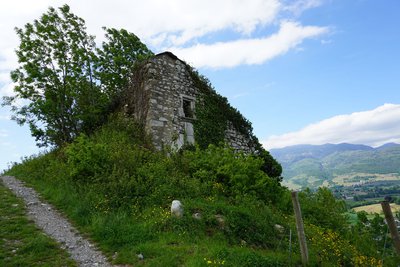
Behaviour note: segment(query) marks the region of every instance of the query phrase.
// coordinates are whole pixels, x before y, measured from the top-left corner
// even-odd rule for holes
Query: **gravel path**
[[[111,267],[106,258],[87,240],[80,236],[77,230],[57,211],[53,207],[47,203],[40,201],[36,192],[31,188],[24,186],[22,182],[11,176],[0,176],[0,181],[2,181],[4,185],[10,189],[19,197],[25,201],[28,213],[28,217],[34,221],[37,226],[60,243],[62,248],[66,249],[70,253],[72,258],[77,262],[79,266],[90,267],[94,266]]]

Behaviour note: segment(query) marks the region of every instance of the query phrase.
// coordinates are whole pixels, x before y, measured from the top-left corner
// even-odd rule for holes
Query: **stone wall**
[[[225,132],[225,139],[226,143],[230,145],[235,151],[241,151],[247,153],[245,154],[250,154],[255,152],[255,148],[251,141],[245,136],[238,131],[233,127],[232,123],[228,122],[228,126],[226,131]]]
[[[148,61],[134,74],[133,79],[136,80],[134,88],[128,91],[128,99],[133,98],[127,101],[126,108],[138,121],[143,123],[147,132],[152,136],[153,143],[158,150],[165,146],[179,148],[185,143],[194,144],[194,134],[193,123],[196,119],[194,111],[195,107],[196,99],[199,95],[199,90],[195,87],[188,70],[189,66],[171,53],[167,52],[157,55]],[[231,123],[228,123],[226,134],[226,140],[235,150],[239,150],[249,153],[254,151],[246,137],[235,130]],[[129,97],[129,93],[133,97]]]
[[[183,107],[183,101],[189,101],[190,108],[194,109],[195,100],[197,96],[197,90],[194,86],[187,69],[187,65],[172,54],[168,53],[164,53],[156,56],[145,64],[144,68],[147,75],[143,90],[147,92],[149,104],[145,126],[147,132],[151,134],[155,147],[160,149],[164,146],[175,146],[178,148],[182,146],[185,140],[190,143],[194,143],[193,123],[194,117],[186,117]]]

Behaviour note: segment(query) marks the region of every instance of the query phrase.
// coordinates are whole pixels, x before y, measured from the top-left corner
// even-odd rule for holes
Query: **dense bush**
[[[253,155],[263,160],[263,163],[260,167],[268,176],[275,179],[279,182],[282,180],[282,167],[262,146],[258,139],[253,133],[253,129],[251,123],[236,109],[229,104],[227,99],[217,93],[207,78],[201,75],[195,70],[190,68],[189,72],[196,88],[198,88],[200,93],[196,105],[196,120],[194,121],[195,139],[200,148],[206,149],[210,144],[218,146],[225,141],[225,133],[229,126],[233,126],[236,130],[248,140],[247,145],[255,150]]]
[[[197,149],[194,151],[187,151],[182,155],[188,160],[189,172],[191,176],[209,185],[210,190],[216,194],[231,197],[246,195],[252,195],[262,200],[276,203],[282,194],[283,190],[277,181],[267,176],[261,169],[263,165],[263,160],[258,157],[254,157],[240,153],[235,153],[231,148],[212,145],[210,145],[206,150]]]
[[[346,239],[338,233],[329,229],[324,229],[311,224],[306,227],[309,238],[310,249],[316,260],[320,264],[329,262],[334,266],[382,266],[383,263],[376,250],[374,251],[370,251],[360,250],[352,241],[352,239]]]
[[[348,227],[348,221],[344,213],[346,211],[346,207],[344,201],[336,199],[330,190],[326,188],[319,188],[317,192],[311,192],[310,190],[306,190],[300,193],[300,198],[302,213],[306,220],[311,223],[318,225],[325,228],[330,229],[341,232],[345,231]]]
[[[157,205],[170,201],[174,198],[222,196],[233,199],[249,196],[268,202],[277,202],[283,190],[277,182],[266,175],[261,169],[263,163],[262,159],[234,152],[231,148],[211,145],[206,149],[197,148],[180,152],[173,152],[169,151],[157,152],[152,149],[144,134],[137,125],[117,116],[92,137],[81,135],[70,145],[64,149],[65,163],[69,171],[69,178],[78,184],[84,185],[107,196],[107,204],[112,208],[117,208],[123,206],[129,207],[140,201],[141,205]]]

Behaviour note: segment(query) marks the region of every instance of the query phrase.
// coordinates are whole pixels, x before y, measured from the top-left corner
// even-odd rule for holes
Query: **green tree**
[[[129,77],[136,62],[144,60],[153,55],[153,54],[140,40],[135,34],[129,32],[124,29],[116,30],[118,29],[102,27],[106,32],[105,36],[107,40],[102,44],[102,48],[97,49],[98,59],[96,72],[101,82],[103,88],[110,98],[113,99],[120,94],[123,89],[128,85]]]
[[[369,214],[365,211],[359,211],[361,212],[357,212],[357,221],[363,223],[363,224],[367,224],[369,221],[367,215]]]
[[[39,20],[26,24],[24,28],[15,28],[21,43],[16,51],[20,66],[10,74],[16,85],[14,88],[15,96],[3,98],[3,105],[10,105],[14,114],[13,119],[20,124],[28,124],[39,146],[53,145],[60,146],[71,141],[80,133],[89,134],[105,121],[106,117],[114,110],[115,99],[124,88],[129,78],[129,74],[137,60],[143,59],[153,54],[136,36],[124,30],[106,29],[106,40],[101,49],[95,47],[94,36],[87,34],[84,20],[71,13],[68,5],[64,5],[57,10],[51,7]]]
[[[99,116],[102,112],[105,100],[94,79],[93,63],[96,59],[94,37],[87,34],[84,20],[71,13],[69,6],[65,5],[57,10],[50,7],[47,13],[43,14],[39,20],[34,20],[33,24],[29,23],[23,28],[15,28],[21,42],[16,52],[20,66],[11,73],[11,78],[16,84],[14,88],[15,96],[4,98],[3,105],[10,105],[15,114],[13,118],[20,124],[28,124],[39,145],[46,145],[50,144],[59,146],[66,142],[70,142],[81,131],[86,132],[97,124]],[[20,108],[21,99],[23,104]]]
[[[324,228],[328,229],[328,228],[338,232],[342,232],[346,230],[348,226],[348,221],[344,213],[346,211],[346,207],[344,201],[336,199],[330,190],[324,187],[320,187],[317,192],[313,193],[309,189],[305,190],[299,194],[300,198],[301,206],[303,215],[309,222]]]
[[[263,163],[261,167],[261,170],[265,172],[268,176],[275,179],[279,182],[281,182],[283,178],[281,175],[282,173],[282,166],[277,162],[275,158],[273,158],[269,152],[260,146],[258,149],[258,154],[256,155],[262,159],[263,159]]]

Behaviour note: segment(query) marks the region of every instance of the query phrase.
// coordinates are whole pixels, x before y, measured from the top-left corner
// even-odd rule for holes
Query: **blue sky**
[[[71,6],[72,12],[85,19],[89,33],[96,35],[98,45],[104,36],[101,26],[124,28],[136,34],[156,53],[168,50],[199,69],[200,73],[208,77],[219,93],[227,97],[232,105],[237,108],[253,123],[254,131],[267,149],[303,143],[315,144],[349,142],[376,146],[389,142],[400,142],[400,2],[396,0],[253,0],[241,1],[237,0],[161,1],[150,0],[142,1],[103,1],[13,0],[0,3],[0,96],[12,95],[12,86],[8,73],[18,65],[13,51],[19,43],[13,29],[37,18],[51,6],[57,7],[66,3]],[[28,129],[9,120],[10,114],[7,107],[0,109],[0,170],[7,166],[7,162],[15,161],[38,151]]]

